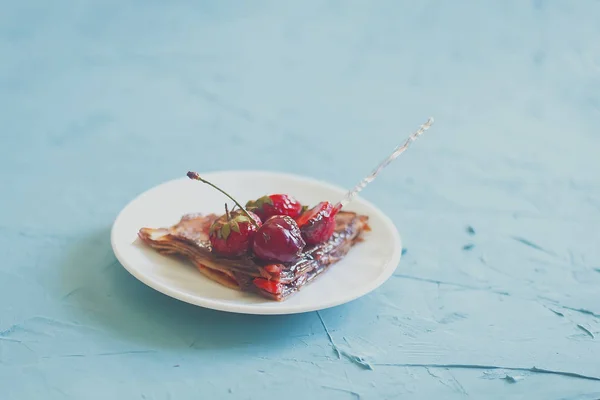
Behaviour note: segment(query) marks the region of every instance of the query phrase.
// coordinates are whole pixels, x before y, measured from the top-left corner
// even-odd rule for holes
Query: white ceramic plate
[[[372,231],[365,233],[365,241],[354,246],[345,258],[332,266],[309,284],[283,302],[271,301],[250,293],[245,293],[228,288],[210,280],[186,263],[160,254],[141,243],[137,237],[138,230],[143,227],[166,227],[178,222],[182,215],[191,212],[222,213],[227,197],[205,184],[184,177],[157,186],[140,195],[128,204],[117,217],[112,228],[111,241],[114,252],[121,264],[134,276],[147,285],[167,295],[186,302],[208,308],[230,312],[253,314],[291,314],[318,310],[342,304],[360,297],[377,288],[390,277],[398,264],[401,256],[401,240],[398,232],[391,220],[372,204],[359,197],[345,208],[368,216]],[[319,181],[288,174],[260,171],[224,171],[200,174],[206,179],[223,188],[243,204],[248,200],[272,193],[288,193],[304,204],[313,205],[325,199],[336,203],[346,191],[344,189]]]

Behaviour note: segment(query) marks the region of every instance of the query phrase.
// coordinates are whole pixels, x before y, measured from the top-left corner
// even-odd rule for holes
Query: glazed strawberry
[[[283,288],[281,283],[270,281],[266,279],[262,278],[254,278],[253,282],[255,286],[268,292],[274,294],[279,294],[282,292],[282,288]]]
[[[210,228],[209,236],[213,251],[223,256],[230,257],[238,257],[248,253],[251,248],[256,233],[261,225],[260,219],[253,212],[247,212],[255,221],[251,221],[249,217],[239,209],[230,213],[228,212],[213,222]]]
[[[265,221],[256,234],[254,238],[253,247],[254,254],[261,260],[276,262],[292,262],[297,260],[300,256],[306,244],[296,222],[290,216],[274,216]]]
[[[225,204],[226,214],[217,219],[210,227],[209,236],[213,251],[224,256],[233,257],[240,256],[247,253],[252,247],[253,240],[256,233],[261,226],[261,220],[257,215],[244,209],[232,196],[217,186],[201,177],[197,172],[189,171],[187,174],[188,178],[202,182],[214,188],[222,193],[233,201],[239,209],[230,214]]]
[[[321,202],[311,209],[303,213],[296,221],[301,231],[302,236],[307,244],[313,245],[327,241],[333,234],[336,224],[335,217],[340,208],[334,207],[330,202],[324,201],[326,202]]]
[[[252,211],[255,213],[264,221],[273,216],[278,215],[286,215],[295,219],[300,215],[303,209],[302,205],[294,198],[286,194],[272,194],[261,197],[254,201],[248,201],[245,208]]]

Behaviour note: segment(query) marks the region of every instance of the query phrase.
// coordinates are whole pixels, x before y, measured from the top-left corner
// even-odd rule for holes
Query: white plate
[[[360,297],[377,288],[390,277],[398,264],[401,256],[401,240],[398,232],[391,220],[372,204],[359,197],[345,208],[368,216],[372,231],[365,233],[365,241],[354,246],[345,258],[332,266],[309,284],[283,302],[268,300],[251,293],[245,293],[228,288],[210,280],[186,263],[160,254],[141,243],[137,237],[138,230],[143,227],[166,227],[178,222],[182,215],[191,212],[222,213],[227,197],[205,184],[184,177],[157,186],[140,195],[128,204],[117,217],[112,228],[111,241],[114,252],[121,264],[140,281],[164,294],[189,303],[222,311],[251,314],[291,314],[318,310],[342,304]],[[288,174],[260,171],[224,171],[200,174],[206,179],[223,188],[243,204],[248,200],[272,193],[288,193],[304,204],[313,205],[325,199],[336,203],[346,191],[344,189],[319,181]]]

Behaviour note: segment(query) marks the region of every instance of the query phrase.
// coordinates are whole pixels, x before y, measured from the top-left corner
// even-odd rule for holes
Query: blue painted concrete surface
[[[0,3],[0,390],[2,399],[348,399],[600,399],[600,6],[599,1],[202,1],[24,1]],[[430,114],[436,118],[435,126],[363,193],[391,217],[402,234],[406,252],[394,276],[381,288],[360,300],[319,313],[331,335],[330,341],[316,313],[276,317],[233,315],[202,309],[168,298],[140,284],[117,263],[109,245],[109,230],[118,211],[139,192],[191,170],[264,169],[298,173],[349,187]],[[334,344],[345,351],[340,359],[333,350]]]

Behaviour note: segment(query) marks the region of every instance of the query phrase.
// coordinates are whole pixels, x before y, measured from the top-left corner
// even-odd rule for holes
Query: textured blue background
[[[0,2],[0,390],[2,399],[291,399],[320,398],[335,399],[454,398],[600,399],[600,160],[600,1],[213,1],[24,1]],[[283,317],[238,316],[205,310],[170,299],[138,283],[116,262],[109,244],[109,228],[120,209],[139,192],[190,170],[265,169],[304,174],[350,187],[389,150],[430,115],[436,118],[435,126],[363,193],[393,218],[408,250],[395,275],[379,290],[350,304],[319,313],[332,336],[331,343],[316,313]],[[588,376],[595,379],[533,372],[533,367]],[[352,356],[364,358],[375,370],[364,370]],[[346,353],[338,360],[333,344]],[[477,232],[470,237],[465,230],[470,224]]]

